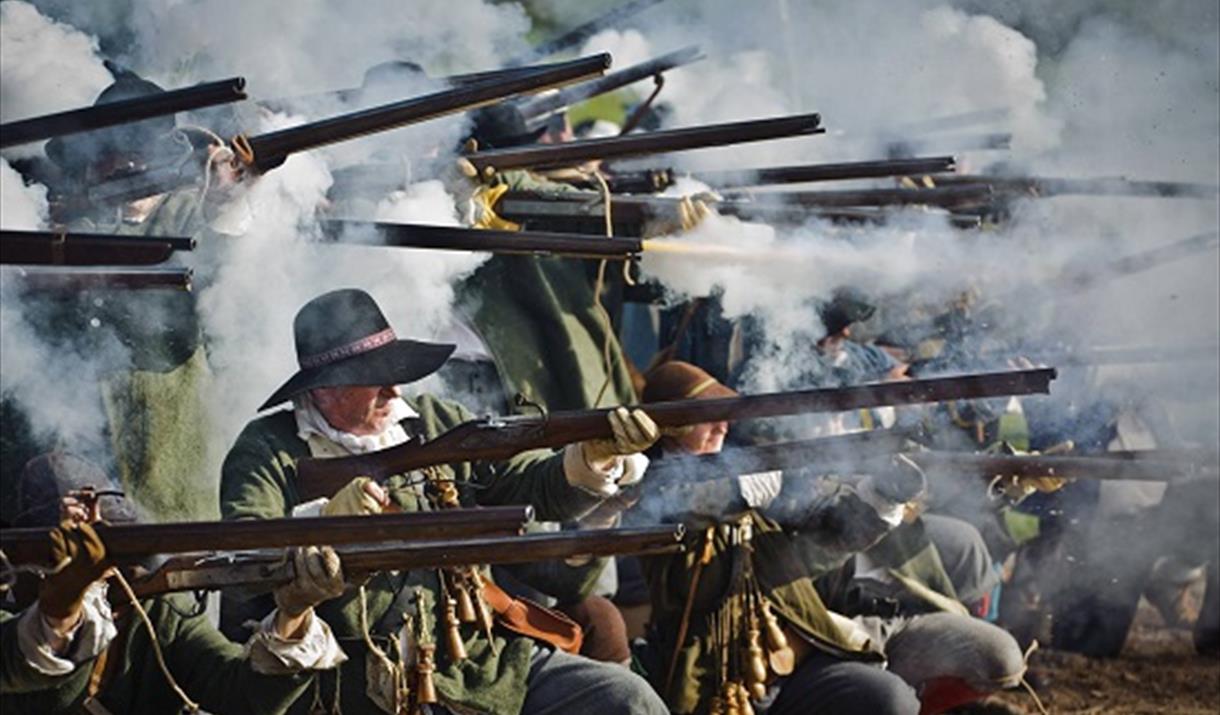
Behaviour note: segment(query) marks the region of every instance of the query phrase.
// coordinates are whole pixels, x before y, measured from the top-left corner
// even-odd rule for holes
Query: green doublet
[[[299,438],[292,410],[283,410],[255,420],[244,429],[225,461],[221,485],[221,511],[224,519],[288,517],[300,500],[296,484],[295,461],[310,454],[307,443]],[[601,500],[566,483],[560,454],[535,450],[501,463],[462,463],[440,466],[440,477],[455,479],[465,505],[532,504],[539,519],[564,520],[575,518],[597,505]],[[443,703],[494,715],[517,713],[523,704],[534,641],[496,628],[494,635],[495,647],[472,625],[461,626],[469,658],[454,664],[441,644],[437,649],[436,687]],[[369,629],[374,641],[389,654],[394,652],[388,636],[398,631],[403,611],[423,615],[425,628],[438,643],[441,639],[433,625],[439,621],[435,608],[441,588],[435,570],[378,574],[365,585]],[[363,639],[359,592],[353,589],[343,596],[320,606],[318,612],[331,627],[350,658],[339,673],[340,703],[343,713],[380,713],[365,693],[365,660],[368,651]],[[407,421],[408,432],[430,439],[472,416],[458,405],[426,396],[407,400],[420,416],[418,421]],[[418,482],[419,474],[394,476],[385,483],[391,496],[405,512],[432,508],[410,485]],[[322,678],[322,702],[331,703],[335,677],[326,673]],[[418,588],[423,599],[414,598]],[[307,697],[298,706],[305,708]]]
[[[180,593],[142,601],[156,632],[167,665],[179,686],[206,711],[238,715],[272,715],[283,712],[306,691],[313,674],[274,676],[256,673],[243,654],[243,647],[224,638],[203,615],[187,616],[196,607],[191,598]],[[178,712],[182,705],[157,664],[148,632],[143,624],[129,612],[118,624],[119,632],[106,657],[121,659],[119,668],[106,680],[98,700],[113,714],[160,714]],[[64,713],[78,711],[85,696],[94,661],[87,662],[66,676],[52,678],[29,667],[19,649],[17,635],[18,618],[2,613],[0,629],[0,691],[5,715]]]

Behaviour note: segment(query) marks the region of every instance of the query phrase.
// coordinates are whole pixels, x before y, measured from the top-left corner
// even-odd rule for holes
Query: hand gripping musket
[[[473,83],[296,126],[252,136],[239,135],[228,142],[238,168],[255,173],[264,173],[281,165],[291,154],[398,128],[490,104],[516,94],[539,91],[599,75],[611,64],[608,53],[560,63],[507,80]],[[188,161],[179,165],[164,167],[103,183],[89,189],[89,200],[95,202],[129,200],[164,192],[194,182],[202,173],[202,162]]]
[[[1018,177],[983,175],[952,174],[931,177],[937,186],[987,185],[998,194],[1038,197],[1067,196],[1114,196],[1137,197],[1215,199],[1220,198],[1220,186],[1200,183],[1160,181],[1138,181],[1120,177],[1080,178]]]
[[[22,267],[14,266],[1,275],[17,282],[21,290],[37,292],[63,292],[74,293],[90,290],[174,290],[191,291],[193,271],[187,268],[153,269],[122,269],[100,268],[66,269],[47,269],[39,267]]]
[[[526,416],[492,417],[465,422],[427,442],[415,441],[373,453],[326,459],[308,458],[297,461],[297,484],[303,500],[332,495],[355,477],[366,476],[379,480],[428,466],[482,460],[506,459],[530,449],[558,448],[568,444],[612,436],[607,418],[608,409],[548,413],[540,417]],[[1046,393],[1057,372],[1047,369],[988,373],[837,388],[736,396],[729,398],[661,402],[641,406],[660,428],[680,427],[709,422],[737,420],[964,399]]]
[[[377,543],[336,548],[346,580],[357,581],[378,571],[447,568],[460,566],[513,564],[574,557],[604,557],[622,555],[652,555],[678,552],[682,549],[683,526],[673,526],[575,531],[461,539]],[[293,564],[281,551],[263,550],[255,552],[185,554],[171,558],[132,584],[138,596],[145,597],[167,592],[208,590],[236,586],[270,588],[293,579]]]
[[[1155,450],[1103,453],[1088,455],[1005,455],[934,451],[912,452],[907,455],[922,468],[929,471],[976,475],[989,478],[1000,477],[1053,477],[1098,480],[1176,481],[1192,478],[1220,479],[1220,465],[1215,454],[1188,458],[1171,450]]]
[[[552,145],[532,145],[474,152],[464,156],[481,176],[505,170],[569,167],[593,160],[604,160],[793,137],[823,133],[818,113],[676,129],[614,137],[582,140]]]
[[[489,536],[501,537],[519,534],[533,517],[531,506],[503,506],[482,508],[356,516],[146,524],[96,524],[96,529],[110,559],[119,564],[138,562],[150,556],[197,552],[226,551],[326,544],[335,545],[384,542],[419,542]],[[52,527],[0,529],[0,548],[9,564],[50,567]]]
[[[343,244],[346,238],[376,235],[389,247],[460,251],[515,255],[529,255],[612,260],[627,260],[637,256],[645,250],[648,241],[629,238],[593,238],[585,234],[554,233],[525,231],[486,230],[419,224],[409,224],[332,219],[320,221],[324,236]],[[377,245],[359,241],[351,245]]]
[[[139,97],[7,123],[0,125],[0,148],[43,140],[58,136],[97,129],[245,99],[245,80],[241,76],[228,79],[164,92],[149,96]]]
[[[698,46],[690,46],[611,73],[599,78],[563,89],[557,92],[521,102],[518,107],[522,115],[528,120],[539,118],[571,106],[590,98],[613,91],[636,82],[697,61],[704,57]]]
[[[0,230],[0,265],[56,265],[79,266],[128,265],[151,265],[163,262],[175,251],[192,251],[196,245],[192,238],[151,236],[142,237],[89,233],[37,231]]]

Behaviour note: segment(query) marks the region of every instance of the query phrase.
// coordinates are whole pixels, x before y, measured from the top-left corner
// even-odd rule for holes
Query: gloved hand
[[[106,556],[104,544],[90,524],[66,521],[51,532],[52,558],[59,568],[42,582],[39,593],[39,609],[47,618],[61,620],[74,620],[82,607],[85,592],[92,583],[101,579],[111,565]]]
[[[750,509],[766,508],[780,493],[782,486],[782,472],[778,470],[743,475],[739,475],[737,479],[741,496]]]
[[[347,484],[328,501],[321,509],[321,516],[328,516],[379,514],[388,504],[388,498],[382,488],[369,477],[358,477]]]
[[[629,410],[620,406],[611,411],[607,416],[613,435],[611,439],[595,439],[581,443],[581,449],[585,464],[591,469],[602,472],[608,472],[617,465],[619,457],[645,451],[659,439],[660,433],[658,427],[642,409]]]
[[[280,612],[290,618],[298,616],[318,604],[339,596],[345,591],[345,585],[339,555],[330,547],[294,547],[290,552],[294,567],[294,579],[274,590],[274,599]]]

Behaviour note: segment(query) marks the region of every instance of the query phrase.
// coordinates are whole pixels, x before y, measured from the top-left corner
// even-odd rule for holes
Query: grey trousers
[[[668,711],[662,699],[643,678],[621,665],[600,662],[548,648],[535,647],[527,682],[527,695],[521,711],[522,715],[616,715],[627,713],[649,715],[668,715]],[[442,706],[432,705],[425,711],[432,715],[449,715],[450,711]]]
[[[1000,581],[1000,577],[993,566],[993,561],[981,534],[975,526],[961,519],[934,514],[922,514],[926,536],[935,546],[960,601],[969,606],[989,594]]]
[[[919,715],[920,703],[913,688],[896,675],[873,665],[857,662],[840,660],[823,653],[814,653],[807,657],[798,670],[785,680],[777,697],[765,711],[765,715],[801,715],[812,712],[840,715]]]
[[[535,652],[527,682],[527,694],[521,715],[573,715],[609,715],[622,713],[666,715],[668,711],[662,699],[643,678],[621,665],[600,662],[554,650],[538,648]]]

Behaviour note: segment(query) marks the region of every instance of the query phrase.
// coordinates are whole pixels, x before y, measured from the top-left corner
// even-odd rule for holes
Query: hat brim
[[[401,385],[417,381],[437,371],[456,349],[456,345],[408,340],[397,340],[379,348],[320,367],[300,370],[273,393],[259,408],[260,412],[288,401],[297,395],[312,389],[324,387]]]

